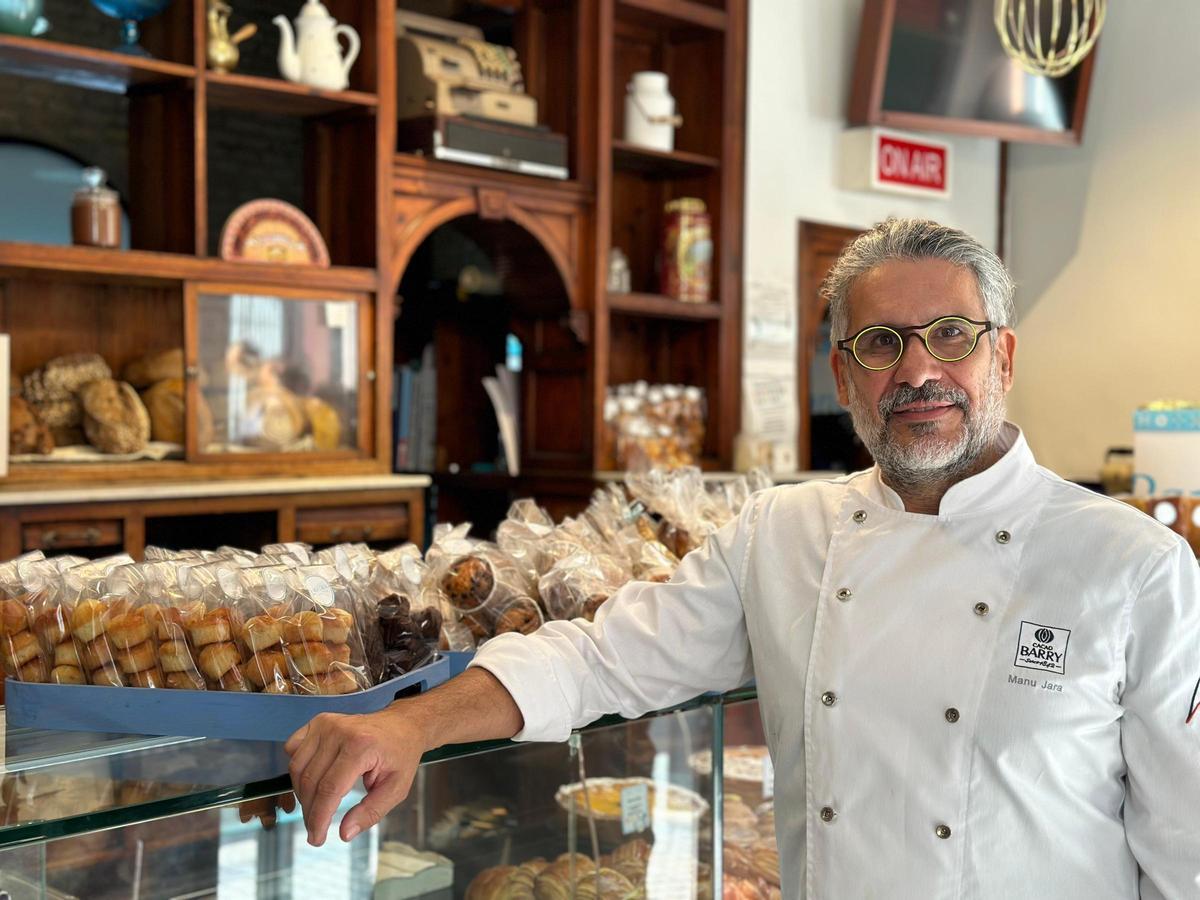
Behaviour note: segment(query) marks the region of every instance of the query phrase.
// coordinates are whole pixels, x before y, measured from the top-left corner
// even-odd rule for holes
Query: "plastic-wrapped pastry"
[[[495,574],[489,561],[480,556],[472,555],[461,558],[454,562],[442,578],[441,587],[451,604],[462,611],[472,611],[480,608],[490,599],[496,583]]]
[[[531,634],[538,630],[543,623],[543,618],[540,608],[531,598],[519,597],[506,602],[502,608],[497,610],[493,613],[494,621],[494,634],[498,635],[512,632],[518,632],[524,634]]]

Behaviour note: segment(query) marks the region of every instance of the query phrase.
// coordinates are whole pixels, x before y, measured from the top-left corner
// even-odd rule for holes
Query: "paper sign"
[[[622,821],[622,831],[624,835],[639,833],[648,830],[651,824],[648,797],[648,786],[644,784],[635,784],[621,790],[620,798]]]
[[[762,757],[763,772],[763,776],[762,780],[763,784],[763,800],[772,799],[774,795],[774,771],[773,762],[769,754]]]

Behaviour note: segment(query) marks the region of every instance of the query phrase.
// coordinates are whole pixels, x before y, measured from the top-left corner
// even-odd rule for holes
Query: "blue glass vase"
[[[121,20],[123,28],[123,40],[121,45],[115,48],[117,52],[146,57],[151,55],[139,43],[139,23],[144,21],[160,13],[170,4],[171,0],[92,0],[93,5],[106,15]]]

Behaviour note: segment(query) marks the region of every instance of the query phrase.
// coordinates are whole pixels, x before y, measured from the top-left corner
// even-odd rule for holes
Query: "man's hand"
[[[302,806],[309,842],[315,846],[323,845],[333,814],[361,775],[368,795],[348,812],[340,826],[340,837],[346,842],[374,825],[407,796],[423,753],[445,744],[511,738],[524,728],[522,715],[513,698],[495,677],[482,668],[473,668],[422,696],[397,702],[378,712],[362,715],[320,714],[290,737],[284,748],[291,757],[289,771],[296,794]]]
[[[396,705],[374,713],[363,715],[320,714],[290,737],[284,748],[291,757],[289,771],[296,794],[302,806],[309,844],[322,847],[334,814],[343,799],[362,776],[367,795],[344,816],[340,828],[340,838],[348,842],[361,832],[374,826],[394,807],[407,797],[422,755],[426,749],[422,731]]]

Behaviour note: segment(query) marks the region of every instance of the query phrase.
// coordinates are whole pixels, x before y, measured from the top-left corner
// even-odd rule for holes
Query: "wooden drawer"
[[[49,551],[95,547],[123,546],[123,521],[119,519],[98,519],[36,523],[29,523],[22,526],[22,542],[24,551],[38,550]]]
[[[408,539],[410,534],[410,512],[407,502],[394,504],[352,507],[336,507],[317,509],[299,509],[296,513],[296,540],[315,545],[376,541],[400,543]]]

